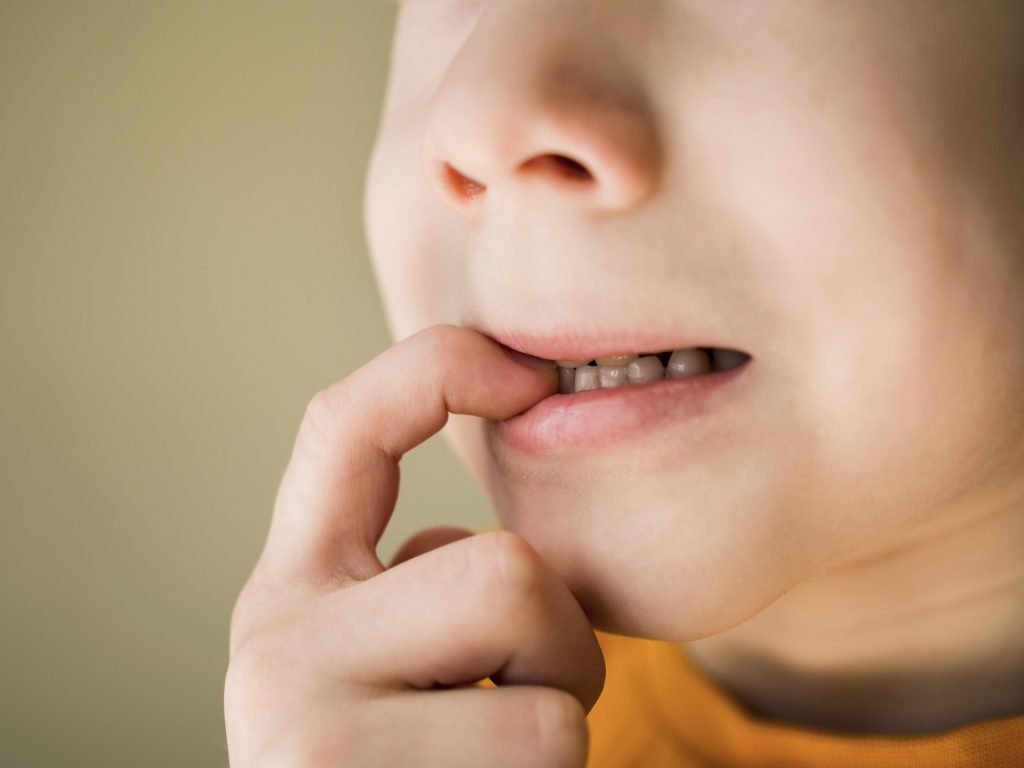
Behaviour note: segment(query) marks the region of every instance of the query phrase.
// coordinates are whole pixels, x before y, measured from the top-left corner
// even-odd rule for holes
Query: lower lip
[[[522,414],[497,423],[496,434],[500,440],[526,453],[539,454],[582,448],[597,448],[628,439],[661,426],[685,422],[713,411],[741,390],[736,386],[752,365],[754,359],[749,359],[733,369],[610,389],[592,390],[574,394],[554,394],[540,401]]]

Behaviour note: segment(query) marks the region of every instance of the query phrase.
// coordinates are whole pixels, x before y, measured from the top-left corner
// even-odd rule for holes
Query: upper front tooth
[[[589,361],[587,360],[556,360],[556,364],[561,367],[566,368],[576,368],[588,365]]]
[[[707,354],[702,349],[686,348],[674,350],[666,367],[666,378],[679,378],[704,373],[710,370],[710,361]]]
[[[633,354],[629,355],[614,355],[596,358],[596,361],[599,366],[625,367],[638,358],[638,355]]]
[[[658,357],[653,355],[642,356],[630,363],[627,367],[627,378],[631,384],[636,384],[643,383],[664,378],[664,367]]]

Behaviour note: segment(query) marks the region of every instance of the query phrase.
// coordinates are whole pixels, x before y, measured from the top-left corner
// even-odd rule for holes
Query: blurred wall
[[[221,698],[231,607],[264,542],[274,495],[304,408],[312,394],[377,354],[390,344],[370,271],[361,221],[363,179],[383,97],[394,7],[383,0],[121,0],[0,0],[0,499],[0,766],[150,767],[226,766]],[[486,499],[437,437],[404,458],[402,499],[378,552],[385,561],[410,532],[431,524],[490,525]]]

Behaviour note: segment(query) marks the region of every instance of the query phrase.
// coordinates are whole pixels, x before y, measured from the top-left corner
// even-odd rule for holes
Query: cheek
[[[977,215],[963,206],[923,201],[918,209],[933,214],[905,220],[884,230],[886,236],[860,240],[857,252],[836,249],[838,263],[846,266],[819,283],[823,291],[809,310],[824,321],[815,324],[801,364],[808,387],[806,408],[813,422],[825,426],[832,435],[825,445],[827,462],[849,481],[851,493],[868,500],[863,509],[904,509],[902,523],[914,524],[952,508],[951,502],[982,480],[986,467],[1016,452],[1021,436],[1020,414],[1024,403],[1024,306],[1019,298],[1024,288],[1019,269],[1007,252],[994,249],[973,223]],[[886,518],[885,526],[901,521]]]
[[[450,291],[457,289],[447,277],[459,252],[457,245],[447,243],[444,225],[453,214],[429,192],[421,170],[413,133],[406,125],[397,130],[385,124],[372,152],[366,178],[364,201],[364,226],[372,264],[393,339],[398,340],[432,324],[454,321],[448,311]]]
[[[687,641],[725,630],[754,615],[796,585],[842,564],[890,548],[936,523],[951,524],[976,508],[972,494],[985,480],[990,467],[1002,467],[1010,478],[1022,476],[1020,415],[1024,409],[1024,317],[1019,299],[1024,286],[1012,264],[970,237],[930,239],[908,228],[893,234],[893,245],[844,254],[837,243],[828,269],[821,260],[813,283],[818,290],[800,296],[792,337],[803,343],[765,359],[753,406],[718,429],[695,464],[683,465],[671,457],[678,434],[662,435],[632,462],[623,455],[608,463],[579,461],[557,473],[493,466],[492,493],[503,525],[525,536],[557,571],[599,627],[613,631]]]
[[[972,300],[971,277],[966,275],[936,303],[922,307],[918,317],[896,315],[910,330],[876,346],[878,354],[854,392],[864,404],[863,414],[854,409],[840,410],[837,393],[833,411],[835,424],[841,424],[849,440],[839,458],[861,461],[884,488],[873,493],[888,500],[886,506],[906,509],[907,523],[926,522],[931,516],[953,516],[970,511],[967,499],[975,486],[994,478],[986,477],[987,470],[1015,456],[1020,471],[1021,413],[1024,406],[1024,352],[1021,348],[1021,335],[1009,329],[1023,327],[1016,311],[1004,306]],[[848,375],[854,376],[853,365],[847,364]]]
[[[777,405],[798,451],[817,456],[806,482],[817,487],[829,518],[852,535],[842,546],[846,556],[882,544],[934,516],[966,513],[966,496],[993,465],[1018,463],[1024,388],[1024,282],[1019,261],[1020,245],[1002,239],[1012,227],[993,218],[982,181],[962,172],[943,143],[883,104],[841,102],[823,104],[815,118],[820,131],[801,130],[797,111],[765,109],[765,123],[756,126],[773,153],[743,152],[758,143],[748,139],[719,166],[722,205],[748,224],[745,251],[756,255],[751,271],[767,289],[781,322],[771,330],[777,341],[771,363],[792,389]],[[872,120],[855,120],[857,107],[870,107]]]

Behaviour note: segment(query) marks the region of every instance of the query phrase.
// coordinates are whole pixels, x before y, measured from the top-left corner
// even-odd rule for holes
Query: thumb
[[[420,531],[408,538],[397,550],[388,566],[390,568],[412,558],[452,542],[475,535],[475,532],[464,528],[448,526],[434,526]]]

